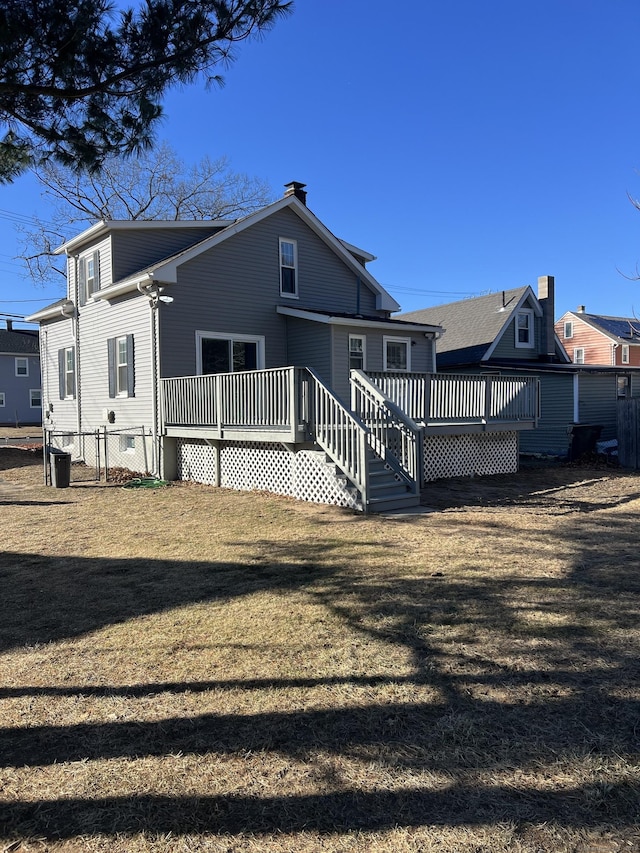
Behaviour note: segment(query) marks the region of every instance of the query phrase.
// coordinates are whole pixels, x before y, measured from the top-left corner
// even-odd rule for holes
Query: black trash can
[[[586,455],[595,452],[598,439],[602,430],[602,425],[574,424],[569,429],[571,440],[569,450],[569,460],[573,461],[577,460]]]
[[[51,483],[54,488],[66,488],[70,486],[71,463],[71,455],[63,451],[53,448],[49,448],[50,458],[50,463]]]

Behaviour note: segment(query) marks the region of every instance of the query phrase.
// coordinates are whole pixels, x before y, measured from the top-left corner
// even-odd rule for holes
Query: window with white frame
[[[409,338],[391,337],[384,336],[383,341],[383,369],[390,372],[392,371],[407,372],[411,370],[410,361],[410,354],[411,342]]]
[[[515,320],[515,346],[518,348],[534,348],[534,312],[530,309],[523,309],[517,312]]]
[[[585,350],[582,346],[578,348],[574,348],[574,355],[573,360],[575,364],[585,364]]]
[[[294,298],[298,296],[298,271],[297,244],[295,240],[279,238],[280,276],[280,292],[282,296]]]
[[[565,321],[564,326],[564,339],[571,339],[573,336],[573,321]]]
[[[27,377],[29,374],[29,363],[27,358],[21,357],[15,357],[15,376]]]
[[[253,370],[264,368],[264,337],[199,331],[196,335],[196,350],[197,372],[202,375]]]
[[[629,364],[629,356],[630,350],[629,345],[621,345],[621,364]]]
[[[349,368],[353,370],[364,370],[366,362],[366,338],[363,336],[353,335],[349,335]]]
[[[30,389],[30,408],[41,408],[42,404],[41,389]]]
[[[134,435],[126,434],[122,434],[120,437],[120,451],[125,452],[131,453],[135,452],[136,446],[136,438]]]
[[[5,392],[0,392],[0,407],[5,407],[6,404],[5,400],[6,400],[5,396]]]
[[[59,396],[61,400],[75,398],[76,385],[75,370],[75,347],[68,347],[58,350],[59,384]]]
[[[97,249],[89,255],[80,258],[78,264],[79,286],[79,296],[80,304],[83,306],[100,287],[99,273],[100,261],[100,255]]]
[[[108,359],[108,372],[109,398],[122,397],[134,397],[134,340],[133,335],[129,334],[107,340]]]

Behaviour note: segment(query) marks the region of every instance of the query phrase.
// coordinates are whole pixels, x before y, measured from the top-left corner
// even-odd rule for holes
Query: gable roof
[[[363,261],[373,260],[374,256],[337,238],[304,204],[293,195],[286,195],[277,201],[239,219],[232,221],[205,221],[198,223],[204,227],[220,226],[214,234],[209,234],[196,244],[147,266],[136,273],[95,293],[93,297],[108,300],[120,295],[158,282],[168,284],[177,282],[177,268],[182,264],[252,226],[278,211],[288,208],[307,224],[312,231],[330,247],[376,296],[376,307],[380,310],[392,312],[399,310],[400,306],[386,290],[365,268]],[[69,252],[114,230],[148,226],[188,227],[195,222],[183,220],[169,223],[151,222],[106,221],[98,223],[59,247],[57,253]]]
[[[640,320],[633,318],[616,317],[592,314],[587,314],[583,312],[567,312],[559,322],[564,322],[565,318],[572,317],[580,320],[617,343],[634,344],[640,344]]]
[[[529,300],[538,317],[542,314],[541,306],[529,285],[508,290],[397,315],[402,319],[443,327],[443,333],[436,343],[439,365],[456,364],[474,364],[488,359],[515,313]]]
[[[19,355],[39,355],[39,336],[37,331],[23,329],[25,330],[0,330],[0,353],[4,354]]]

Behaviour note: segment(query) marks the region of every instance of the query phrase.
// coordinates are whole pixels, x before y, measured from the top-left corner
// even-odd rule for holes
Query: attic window
[[[573,321],[565,321],[564,326],[564,339],[571,339],[573,336]]]
[[[523,309],[517,312],[515,320],[515,346],[518,348],[534,348],[534,314],[532,310],[528,309]]]
[[[621,364],[629,364],[629,345],[624,345],[624,343],[621,347]]]

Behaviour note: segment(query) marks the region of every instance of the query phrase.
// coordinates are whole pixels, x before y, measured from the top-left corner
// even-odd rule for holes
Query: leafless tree
[[[204,158],[194,165],[187,165],[168,144],[162,143],[156,148],[145,152],[137,158],[108,158],[100,173],[78,172],[51,161],[35,172],[47,204],[46,220],[37,216],[33,227],[20,226],[21,238],[20,257],[26,265],[27,274],[34,283],[42,285],[57,280],[64,274],[63,265],[53,253],[54,249],[71,236],[99,220],[179,220],[236,219],[272,201],[273,194],[267,183],[257,178],[233,171],[227,158]]]

